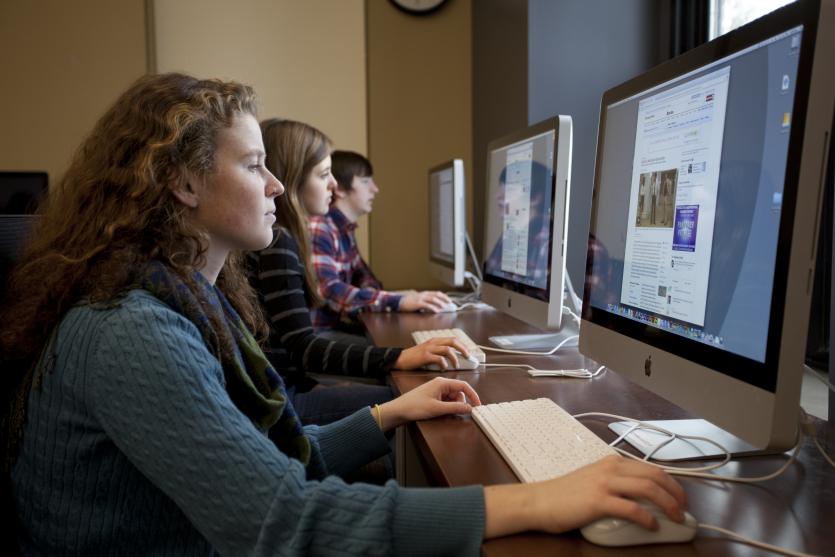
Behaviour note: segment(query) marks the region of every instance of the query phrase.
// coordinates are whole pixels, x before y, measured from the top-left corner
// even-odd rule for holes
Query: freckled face
[[[285,187],[264,167],[265,153],[258,121],[251,114],[240,114],[234,118],[231,126],[219,131],[213,172],[198,183],[198,202],[194,215],[195,220],[205,228],[209,235],[210,251],[219,254],[233,250],[259,250],[270,244],[273,235],[272,226],[275,221],[275,197],[283,193]]]

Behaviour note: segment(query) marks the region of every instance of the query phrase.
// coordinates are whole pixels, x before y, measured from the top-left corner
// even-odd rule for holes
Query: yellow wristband
[[[375,407],[376,413],[376,421],[380,429],[383,430],[382,418],[380,406],[379,404],[375,404],[374,409]]]

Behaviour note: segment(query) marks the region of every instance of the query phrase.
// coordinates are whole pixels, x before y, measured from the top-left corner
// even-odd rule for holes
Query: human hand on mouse
[[[394,365],[394,369],[415,369],[434,364],[441,370],[458,368],[459,363],[458,352],[469,358],[469,353],[460,341],[451,337],[447,338],[436,338],[430,339],[416,346],[403,350]]]
[[[616,456],[611,456],[559,478],[538,483],[491,486],[485,487],[485,501],[486,513],[485,538],[497,537],[527,530],[539,530],[554,533],[563,532],[577,528],[604,517],[615,517],[627,519],[649,529],[656,529],[659,525],[650,512],[639,504],[637,500],[647,500],[660,508],[675,522],[683,522],[686,505],[686,495],[681,485],[665,472],[651,465]]]
[[[425,311],[435,313],[442,312],[447,304],[452,303],[447,295],[439,291],[424,291],[406,295],[401,298],[398,308],[400,312],[408,312]]]
[[[473,406],[481,405],[478,395],[467,382],[440,377],[437,377],[394,399],[379,406],[383,432],[387,431],[405,423],[451,414],[469,414]]]

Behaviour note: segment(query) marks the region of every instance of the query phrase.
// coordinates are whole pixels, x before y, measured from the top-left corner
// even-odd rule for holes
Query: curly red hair
[[[254,90],[240,83],[198,79],[182,74],[172,73],[140,77],[102,116],[76,153],[61,183],[50,191],[38,211],[41,217],[17,267],[11,272],[0,322],[4,324],[0,338],[5,383],[19,385],[10,413],[6,432],[19,433],[25,414],[25,404],[30,388],[39,381],[32,373],[51,333],[68,310],[79,301],[104,302],[114,300],[134,286],[145,265],[152,259],[162,261],[187,282],[205,262],[207,234],[190,222],[187,208],[176,200],[171,190],[182,186],[188,171],[201,177],[213,172],[218,131],[231,125],[236,114],[256,114]],[[256,296],[247,279],[241,254],[231,255],[216,282],[249,327],[262,339],[269,332]]]

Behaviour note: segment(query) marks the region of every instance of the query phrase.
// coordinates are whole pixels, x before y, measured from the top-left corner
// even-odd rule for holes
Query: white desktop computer
[[[734,454],[783,451],[794,445],[798,434],[800,394],[818,226],[835,98],[835,80],[830,53],[835,52],[835,4],[827,0],[796,2],[691,51],[605,92],[601,103],[586,281],[580,335],[581,352],[704,419],[676,424],[727,444]],[[692,445],[681,453],[672,447],[660,458],[692,458],[711,451]],[[637,446],[653,443],[634,439]]]
[[[429,248],[430,270],[437,279],[452,287],[460,287],[469,281],[475,293],[479,292],[480,276],[480,267],[476,259],[466,228],[466,201],[464,164],[462,159],[454,159],[429,169],[429,211],[430,215],[429,238]],[[467,258],[469,252],[475,274],[467,270]]]
[[[563,323],[563,300],[565,280],[565,246],[568,222],[572,140],[572,119],[568,116],[557,116],[491,142],[488,146],[487,187],[485,207],[482,300],[499,310],[540,328],[559,331]],[[559,332],[545,335],[518,335],[490,338],[500,348],[517,349],[533,349],[552,348],[561,340]]]

